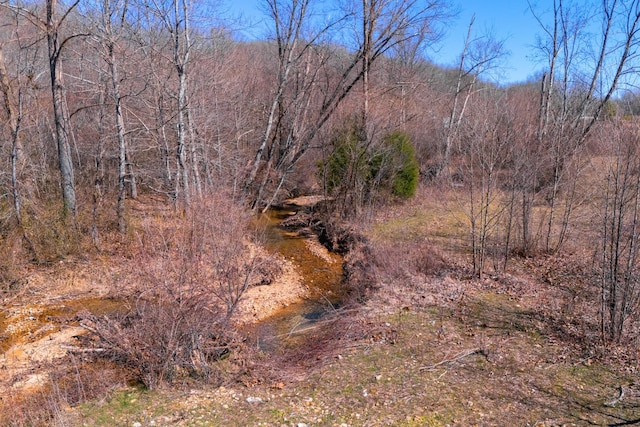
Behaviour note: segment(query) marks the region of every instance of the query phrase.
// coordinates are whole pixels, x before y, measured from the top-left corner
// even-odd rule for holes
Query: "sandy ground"
[[[3,299],[0,308],[0,352],[0,374],[0,390],[31,390],[45,384],[48,378],[47,367],[66,354],[78,341],[73,337],[86,333],[85,329],[72,322],[62,322],[54,316],[46,315],[50,310],[83,300],[90,299],[94,301],[118,295],[120,289],[127,286],[127,272],[135,267],[135,261],[123,259],[118,260],[97,258],[90,261],[65,261],[44,269],[25,271],[23,286],[20,292]],[[247,291],[239,307],[236,319],[241,324],[256,322],[299,300],[307,295],[308,289],[304,284],[302,278],[291,262],[281,259],[281,272],[269,285],[255,286]]]
[[[281,259],[281,273],[271,284],[251,287],[245,294],[238,308],[236,319],[238,323],[243,324],[256,322],[268,317],[280,309],[284,308],[297,301],[303,298],[308,294],[308,290],[307,286],[303,284],[303,279],[291,262]]]
[[[48,380],[47,369],[78,343],[77,336],[87,332],[74,321],[62,321],[49,313],[59,307],[67,307],[79,301],[91,300],[93,304],[100,304],[103,299],[121,296],[133,285],[132,273],[139,270],[139,263],[134,259],[116,255],[120,249],[114,247],[111,255],[94,255],[89,258],[67,259],[48,266],[27,265],[21,275],[22,279],[18,292],[0,296],[0,392],[8,390],[28,390],[42,385]],[[307,296],[309,291],[296,267],[289,260],[279,257],[276,261],[281,267],[278,275],[267,285],[254,286],[247,291],[239,305],[236,320],[239,324],[253,323],[265,318]],[[326,250],[316,239],[308,238],[306,244],[311,253],[328,262],[334,262]],[[306,206],[317,202],[319,197],[303,197],[286,202],[300,206]],[[261,247],[254,250],[265,251]]]

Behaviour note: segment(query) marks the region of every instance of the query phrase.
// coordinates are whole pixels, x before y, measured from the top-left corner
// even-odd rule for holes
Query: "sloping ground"
[[[79,324],[78,312],[88,311],[97,316],[127,312],[130,307],[127,298],[135,284],[144,279],[140,274],[140,261],[130,254],[130,248],[109,247],[99,254],[89,253],[47,265],[26,265],[18,272],[22,282],[17,290],[0,295],[0,424],[8,422],[5,418],[11,411],[18,414],[9,416],[9,420],[16,419],[20,422],[31,419],[41,420],[40,415],[21,414],[25,411],[37,412],[41,402],[56,407],[66,398],[55,394],[61,372],[80,370],[77,365],[82,356],[91,352],[82,341],[88,330]],[[275,269],[268,286],[253,286],[240,304],[236,322],[254,322],[305,297],[308,291],[294,265],[273,255],[273,260],[281,268]],[[137,203],[138,215],[143,219],[156,206],[152,204]],[[35,395],[34,404],[28,403],[23,409],[20,402],[26,398],[31,399]],[[85,385],[78,381],[80,400],[84,394]],[[253,246],[253,250],[267,257],[265,249]],[[163,215],[157,214],[151,217],[161,223]],[[106,381],[105,390],[114,385]],[[43,407],[43,412],[51,412],[49,407]],[[101,369],[90,365],[89,370]],[[163,214],[170,218],[171,212]],[[80,372],[77,379],[84,375]]]
[[[383,271],[377,274],[381,287],[358,311],[343,315],[335,325],[333,342],[314,354],[285,363],[266,358],[258,359],[252,376],[242,383],[226,384],[223,388],[180,391],[149,392],[133,389],[122,390],[107,400],[84,405],[68,413],[73,425],[102,426],[112,425],[239,426],[515,426],[630,425],[640,423],[640,387],[636,384],[637,360],[619,349],[598,347],[592,335],[594,316],[593,289],[581,281],[583,274],[572,260],[546,259],[513,261],[509,274],[496,275],[480,281],[469,279],[463,267],[457,266],[464,251],[466,231],[463,218],[454,202],[438,194],[425,193],[398,209],[387,209],[368,230]],[[439,265],[438,252],[452,256]],[[431,246],[437,247],[433,255],[428,253]],[[576,252],[576,258],[587,256]]]
[[[14,393],[23,390],[34,390],[48,382],[48,371],[80,342],[75,338],[88,332],[77,324],[76,314],[84,310],[99,316],[105,313],[111,314],[126,310],[126,302],[113,299],[113,295],[124,295],[120,292],[126,287],[126,272],[134,269],[127,261],[121,259],[118,268],[110,268],[98,261],[67,265],[36,272],[30,275],[22,292],[4,300],[0,306],[0,391],[10,388]],[[240,305],[237,320],[241,322],[250,322],[258,320],[304,297],[307,291],[300,276],[290,262],[281,259],[282,267],[280,273],[269,286],[257,286],[250,289]]]
[[[69,348],[77,342],[75,338],[85,332],[74,319],[76,313],[87,309],[97,315],[122,309],[122,302],[109,298],[109,294],[115,294],[117,286],[126,286],[126,283],[115,283],[114,277],[124,277],[123,272],[125,268],[121,259],[110,258],[111,263],[119,267],[113,267],[102,256],[90,262],[62,262],[50,267],[35,269],[26,269],[23,273],[23,285],[20,291],[0,300],[0,391],[7,396],[7,388],[16,394],[23,390],[33,390],[48,382],[48,371],[56,361],[67,354]]]
[[[470,280],[455,258],[447,259],[443,267],[427,253],[431,241],[443,252],[454,253],[463,243],[464,226],[443,207],[442,199],[433,198],[437,206],[424,207],[418,202],[386,214],[370,231],[375,248],[386,269],[378,274],[380,288],[361,308],[343,312],[334,323],[332,341],[301,355],[257,355],[241,379],[218,388],[193,385],[177,390],[147,391],[126,387],[104,399],[61,411],[56,420],[60,425],[82,426],[383,426],[513,426],[630,425],[640,423],[640,387],[636,384],[637,358],[618,353],[618,348],[600,348],[586,331],[593,330],[593,294],[570,260],[545,259],[513,261],[509,274],[495,275],[481,281]],[[416,260],[433,264],[427,269],[414,269]],[[221,361],[221,369],[234,370],[233,361]],[[386,252],[377,250],[386,246],[394,250]]]
[[[480,425],[518,426],[603,425],[624,425],[640,418],[640,392],[631,375],[624,374],[568,350],[563,343],[545,338],[528,310],[523,308],[515,297],[467,288],[456,309],[416,304],[395,310],[369,309],[351,319],[349,334],[360,333],[359,340],[342,342],[333,350],[318,357],[317,367],[300,380],[269,382],[257,385],[229,386],[217,389],[151,393],[132,389],[117,393],[106,401],[84,405],[73,412],[72,425],[105,426],[117,425],[236,426],[366,426],[389,425],[411,426]],[[625,392],[623,398],[616,402],[621,386]]]

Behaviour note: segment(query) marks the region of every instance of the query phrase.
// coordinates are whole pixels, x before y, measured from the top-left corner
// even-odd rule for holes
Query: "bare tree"
[[[640,307],[640,270],[638,266],[640,243],[640,156],[638,149],[640,141],[640,130],[636,124],[620,122],[605,127],[606,139],[610,141],[610,154],[606,174],[606,179],[601,218],[600,283],[601,293],[601,331],[603,341],[617,341],[622,337],[630,320],[637,320]]]
[[[278,50],[279,66],[277,85],[271,103],[264,134],[253,161],[245,185],[245,192],[253,191],[252,206],[272,204],[290,172],[305,153],[320,130],[333,115],[337,108],[369,71],[372,64],[391,48],[419,34],[409,30],[413,28],[425,29],[425,23],[436,22],[442,15],[444,3],[440,1],[421,2],[410,0],[363,1],[362,8],[347,8],[339,18],[302,38],[309,6],[309,0],[295,1],[285,7],[279,0],[268,0],[269,9],[274,20]],[[358,24],[357,34],[363,34],[364,39],[356,35],[356,44],[347,58],[341,53],[335,58],[345,58],[342,62],[336,64],[332,45],[321,42],[333,29],[350,20]],[[275,174],[275,188],[264,202],[265,183],[271,173]],[[255,191],[253,187],[261,165],[264,173],[262,183]],[[274,161],[272,155],[278,153],[278,160]]]
[[[65,19],[78,4],[79,0],[74,1],[58,19],[57,0],[46,0],[46,17],[45,24],[49,57],[49,65],[54,113],[54,118],[58,151],[58,160],[62,183],[63,198],[65,207],[75,217],[77,211],[75,190],[74,171],[70,144],[69,140],[70,130],[69,114],[66,106],[64,85],[63,81],[60,57],[63,47],[74,36],[61,39],[60,27]]]
[[[108,67],[108,73],[110,77],[111,88],[115,117],[115,124],[118,147],[118,181],[117,216],[118,228],[121,233],[126,233],[126,208],[125,204],[126,194],[127,166],[127,157],[126,128],[123,113],[122,98],[120,85],[121,83],[119,61],[116,55],[117,44],[123,27],[126,23],[125,17],[127,13],[128,0],[102,0],[100,20],[96,33],[102,56]],[[114,19],[120,19],[115,24],[116,28],[114,30]],[[129,179],[133,182],[134,178],[132,175]]]
[[[24,160],[23,156],[22,137],[21,139],[20,128],[22,118],[21,97],[20,90],[17,95],[10,82],[4,57],[2,46],[0,46],[0,91],[3,96],[3,104],[8,120],[11,137],[11,179],[14,211],[18,225],[22,225],[22,202],[20,170]]]
[[[527,232],[522,238],[526,252],[534,249],[531,216],[525,213],[531,211],[538,195],[545,194],[550,206],[544,238],[544,249],[549,252],[557,252],[565,242],[575,206],[575,175],[570,176],[567,166],[576,160],[593,128],[597,124],[612,96],[626,77],[637,70],[637,48],[639,41],[637,35],[640,22],[640,4],[636,1],[622,1],[598,2],[592,9],[583,3],[564,0],[554,0],[550,27],[546,26],[542,17],[534,12],[543,30],[545,38],[540,43],[540,50],[545,54],[548,70],[542,77],[538,123],[537,146],[544,148],[544,153],[538,153],[538,159],[546,159],[546,164],[530,161],[529,183],[523,186],[522,202],[523,217],[527,223],[522,230]],[[602,22],[600,35],[587,32],[587,23],[599,18]],[[564,189],[564,201],[560,210],[561,201],[559,196]]]
[[[145,21],[144,28],[138,40],[149,61],[149,82],[155,97],[153,104],[157,112],[155,125],[149,128],[154,130],[162,154],[167,184],[172,187],[171,195],[176,203],[181,203],[186,207],[190,206],[193,195],[202,196],[202,189],[199,154],[195,146],[196,142],[195,124],[190,109],[190,92],[189,88],[191,63],[191,57],[194,47],[191,26],[196,2],[189,0],[145,0],[140,2],[139,12]],[[175,140],[175,174],[172,170],[170,154],[173,139],[168,132],[167,125],[174,122],[176,127]],[[171,72],[166,66],[171,66]]]
[[[505,53],[502,42],[497,41],[490,35],[474,37],[473,33],[474,15],[471,20],[458,66],[456,84],[449,115],[446,120],[445,125],[444,147],[441,160],[436,167],[435,176],[438,177],[449,166],[452,148],[465,115],[467,105],[472,95],[478,90],[477,85],[480,78],[494,67],[496,63]]]
[[[512,113],[504,108],[505,92],[487,90],[469,104],[468,116],[459,129],[460,137],[457,149],[459,154],[457,175],[462,176],[465,187],[465,198],[462,205],[468,219],[470,228],[473,267],[475,276],[482,277],[485,272],[486,263],[491,251],[496,256],[499,243],[498,235],[509,207],[503,202],[502,181],[504,173],[513,157],[514,146],[513,141],[518,137]]]
[[[289,7],[284,6],[277,0],[270,0],[267,2],[275,27],[276,38],[278,53],[278,84],[270,105],[264,132],[251,167],[245,186],[247,190],[255,181],[265,150],[270,139],[275,125],[278,108],[283,102],[284,93],[294,68],[301,59],[300,51],[303,51],[310,46],[304,46],[297,52],[309,4],[308,0],[293,1]],[[255,203],[261,196],[262,190],[259,190]]]
[[[192,47],[190,39],[190,24],[191,2],[187,0],[172,0],[169,5],[162,5],[157,2],[153,2],[155,10],[171,37],[172,63],[176,70],[178,79],[177,98],[177,159],[178,171],[176,177],[176,185],[175,189],[176,197],[182,197],[186,207],[190,204],[191,195],[190,184],[193,175],[196,192],[201,195],[201,186],[195,150],[190,151],[193,159],[190,174],[187,156],[190,150],[187,144],[190,138],[193,143],[193,131],[189,111],[187,84],[188,69]]]
[[[54,115],[55,133],[58,155],[58,166],[61,178],[62,190],[65,211],[71,213],[74,218],[77,210],[75,189],[74,170],[70,144],[70,130],[69,114],[65,98],[65,89],[62,71],[61,54],[65,45],[80,34],[73,34],[66,37],[62,32],[62,25],[79,3],[79,0],[73,2],[63,10],[59,11],[57,0],[46,0],[44,17],[40,16],[36,10],[31,10],[24,7],[11,5],[7,2],[1,2],[0,6],[11,9],[24,17],[39,28],[46,36],[47,42],[49,71]]]

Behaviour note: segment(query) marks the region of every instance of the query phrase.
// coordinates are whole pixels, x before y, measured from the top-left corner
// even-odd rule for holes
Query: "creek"
[[[340,255],[324,251],[322,256],[312,249],[314,245],[320,246],[316,236],[307,228],[302,228],[292,231],[284,228],[281,223],[302,208],[295,205],[285,205],[262,214],[258,221],[264,234],[263,241],[267,250],[283,257],[292,262],[302,277],[309,291],[307,297],[280,310],[247,329],[248,335],[262,351],[272,352],[294,348],[301,345],[313,338],[312,331],[316,330],[318,322],[339,308],[345,296],[345,289],[343,285],[343,260]]]
[[[117,299],[101,297],[84,297],[84,298],[54,302],[35,304],[27,304],[23,306],[18,306],[13,310],[4,311],[0,309],[0,356],[14,345],[42,339],[58,332],[65,327],[73,327],[78,326],[77,314],[86,310],[96,316],[123,314],[129,309],[125,302]]]
[[[271,316],[243,329],[250,339],[263,351],[270,352],[295,348],[311,339],[313,334],[305,333],[316,329],[318,322],[339,308],[345,296],[342,284],[343,274],[343,260],[340,255],[324,251],[313,250],[313,246],[323,249],[314,234],[307,227],[293,231],[283,228],[281,222],[302,208],[294,205],[289,205],[271,210],[257,218],[258,228],[262,234],[262,241],[267,250],[283,257],[292,263],[301,275],[308,290],[306,298],[279,310]],[[12,345],[52,334],[67,326],[77,326],[76,313],[86,310],[97,316],[108,314],[126,313],[130,306],[124,301],[115,299],[95,297],[86,298],[43,304],[27,304],[15,313],[0,309],[0,355],[7,351]]]

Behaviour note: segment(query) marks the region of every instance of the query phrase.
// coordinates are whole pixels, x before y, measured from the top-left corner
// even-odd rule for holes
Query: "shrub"
[[[226,200],[215,200],[192,208],[186,216],[151,220],[145,225],[139,257],[138,286],[131,291],[132,310],[124,316],[96,318],[88,315],[83,318],[87,326],[95,331],[105,355],[136,372],[141,382],[149,388],[155,388],[164,382],[171,383],[177,378],[193,377],[215,380],[220,371],[216,369],[215,362],[231,351],[235,344],[231,319],[243,294],[253,282],[261,260],[248,249],[247,216],[241,208]]]
[[[104,398],[115,389],[120,388],[126,383],[126,373],[109,363],[86,363],[81,356],[67,355],[64,364],[52,363],[47,366],[48,376],[42,376],[40,386],[26,389],[8,387],[0,398],[0,426],[64,426],[73,424],[67,409],[89,399]]]
[[[334,147],[334,151],[324,164],[319,165],[321,169],[320,173],[324,178],[327,190],[331,195],[351,180],[368,181],[370,173],[370,166],[366,160],[366,151],[361,141],[358,129],[356,125],[344,128],[334,139],[333,143]]]
[[[385,139],[385,145],[389,148],[385,159],[391,166],[391,174],[389,178],[392,194],[403,199],[408,199],[414,196],[417,188],[419,176],[419,166],[415,155],[415,151],[407,135],[401,132],[394,132]]]
[[[334,151],[325,162],[320,164],[320,174],[325,184],[327,192],[338,199],[343,205],[343,212],[350,204],[351,210],[364,202],[383,198],[387,195],[404,199],[413,197],[417,188],[419,176],[419,168],[414,149],[407,135],[402,132],[395,132],[387,136],[377,145],[367,143],[361,136],[358,126],[352,125],[342,130],[334,139]]]
[[[34,260],[39,263],[51,263],[82,252],[82,236],[79,230],[73,226],[73,219],[56,203],[52,201],[45,201],[38,205],[29,205],[29,214],[25,214],[23,219],[24,235],[29,237]]]

